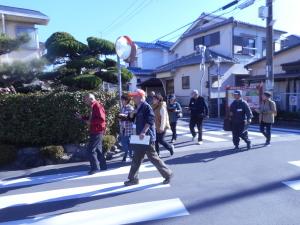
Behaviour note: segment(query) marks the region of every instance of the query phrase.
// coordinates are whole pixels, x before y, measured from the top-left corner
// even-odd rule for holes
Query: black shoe
[[[99,170],[90,170],[88,173],[88,175],[92,175],[97,173],[101,171]]]
[[[247,142],[247,149],[250,150],[252,148],[251,141]]]
[[[238,151],[239,149],[240,151],[239,147],[240,146],[235,146],[234,150]]]
[[[126,162],[126,157],[123,157],[122,162]]]
[[[125,187],[126,186],[130,186],[139,184],[139,180],[138,179],[134,179],[132,180],[128,180],[124,182]]]
[[[171,147],[170,152],[171,156],[173,156],[174,152],[174,145],[171,145],[172,149]]]
[[[266,141],[265,144],[265,146],[270,146],[271,145],[269,141]]]
[[[163,181],[163,184],[169,184],[173,176],[173,172],[168,178],[164,178],[166,179]]]

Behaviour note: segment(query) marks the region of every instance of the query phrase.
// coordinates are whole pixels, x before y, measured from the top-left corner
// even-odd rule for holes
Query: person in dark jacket
[[[181,106],[176,100],[176,96],[173,94],[169,96],[167,108],[168,109],[170,125],[172,132],[172,136],[171,143],[174,143],[177,139],[177,131],[176,126],[177,128],[177,123],[178,119],[182,116],[182,110]]]
[[[106,160],[103,154],[102,147],[102,141],[106,126],[105,112],[104,108],[100,102],[96,100],[94,94],[89,94],[84,97],[84,101],[87,105],[91,107],[90,115],[86,116],[83,116],[78,113],[77,112],[75,116],[80,119],[86,122],[89,126],[89,136],[90,136],[87,148],[88,157],[90,162],[91,170],[87,173],[90,175],[94,174],[102,170],[106,170],[107,168]]]
[[[230,106],[230,118],[232,126],[232,131],[233,143],[235,147],[235,150],[239,150],[239,146],[240,138],[244,140],[245,141],[247,145],[247,149],[251,149],[251,142],[248,137],[248,127],[251,122],[253,115],[249,106],[247,102],[243,100],[241,95],[241,91],[238,90],[234,92],[234,97],[235,99]]]
[[[135,185],[139,183],[138,174],[139,169],[145,155],[146,154],[151,163],[156,167],[159,172],[164,178],[163,184],[168,184],[173,174],[172,172],[159,157],[155,149],[156,134],[155,129],[155,118],[153,110],[149,104],[145,100],[145,93],[142,89],[138,89],[134,92],[129,93],[129,96],[132,97],[137,107],[137,109],[129,115],[129,119],[134,120],[136,125],[136,135],[139,135],[139,137],[142,141],[146,136],[150,136],[150,141],[149,146],[147,146],[143,149],[134,150],[134,152],[130,170],[128,177],[128,180],[124,182],[125,186]]]
[[[203,119],[207,117],[208,115],[208,108],[206,103],[203,97],[198,95],[198,90],[193,90],[192,95],[192,99],[191,97],[188,109],[189,108],[191,114],[190,123],[189,125],[191,133],[193,137],[192,141],[193,139],[193,142],[196,136],[195,127],[195,125],[197,125],[198,131],[198,143],[200,146],[203,142],[202,135]]]

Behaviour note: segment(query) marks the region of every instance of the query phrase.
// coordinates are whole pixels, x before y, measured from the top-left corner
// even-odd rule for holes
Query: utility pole
[[[266,6],[268,10],[268,14],[266,22],[266,89],[269,91],[273,91],[274,87],[274,82],[273,63],[274,48],[273,45],[273,0],[266,0]]]
[[[121,57],[117,56],[117,60],[118,76],[118,86],[119,98],[119,102],[121,108],[121,104],[122,88],[122,83],[121,68],[120,58]]]

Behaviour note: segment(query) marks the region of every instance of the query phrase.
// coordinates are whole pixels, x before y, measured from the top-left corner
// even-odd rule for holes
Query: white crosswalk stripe
[[[295,180],[291,181],[287,181],[281,182],[284,184],[293,189],[293,190],[300,191],[300,180]],[[300,159],[299,161],[295,161],[287,162],[290,164],[295,166],[300,167]]]
[[[85,179],[110,176],[125,174],[129,174],[130,166],[125,166],[119,168],[107,170],[100,173],[97,173],[93,175],[87,175],[86,171],[82,172],[66,173],[60,173],[52,175],[42,176],[27,177],[16,179],[4,181],[0,181],[0,189],[3,188],[15,187],[31,185],[47,183],[62,181],[66,181],[66,180],[70,181],[75,180]],[[151,164],[143,164],[140,168],[140,172],[145,172],[154,171],[157,169]]]
[[[31,206],[53,202],[62,204],[69,200],[75,200],[80,202],[80,199],[93,199],[97,196],[109,197],[114,196],[118,197],[119,194],[149,191],[149,190],[161,192],[163,190],[171,187],[171,184],[162,185],[163,177],[157,177],[141,179],[139,184],[131,186],[124,186],[123,182],[119,182],[103,183],[99,180],[99,184],[78,186],[72,184],[85,178],[84,183],[89,184],[89,179],[100,179],[105,177],[127,174],[130,168],[128,165],[120,168],[107,170],[90,176],[86,176],[86,172],[63,173],[32,177],[27,177],[8,180],[1,180],[0,185],[1,189],[24,187],[37,184],[43,184],[42,189],[38,189],[38,191],[26,193],[19,193],[15,194],[13,190],[4,195],[0,196],[0,211],[15,208],[29,210]],[[45,217],[44,213],[39,215],[38,213],[29,217],[22,217],[17,220],[6,221],[0,220],[0,225],[34,224],[43,225],[68,225],[66,224],[79,225],[85,224],[94,225],[98,225],[100,220],[100,225],[111,225],[137,223],[139,222],[156,220],[190,215],[180,199],[178,198],[163,199],[163,196],[158,194],[162,199],[155,201],[143,200],[139,203],[123,205],[121,202],[117,205],[107,208],[103,207],[87,209],[83,211],[75,211],[63,213],[57,215],[47,214]],[[156,169],[152,164],[146,163],[140,167],[140,173],[153,173]],[[52,188],[48,189],[51,182]],[[55,186],[60,188],[53,188],[53,183]]]
[[[2,225],[18,225],[22,224],[45,225],[70,225],[68,224],[77,225],[87,224],[90,225],[113,225],[130,224],[135,223],[169,218],[190,215],[183,204],[180,199],[176,198],[174,199],[163,200],[157,201],[147,202],[135,204],[125,205],[100,209],[75,212],[67,213],[52,217],[51,216],[39,217],[17,221],[10,222],[0,223]]]

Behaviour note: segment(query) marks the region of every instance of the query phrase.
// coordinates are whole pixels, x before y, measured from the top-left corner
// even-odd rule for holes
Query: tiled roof
[[[174,69],[186,66],[198,64],[202,62],[202,58],[201,54],[197,54],[193,53],[193,54],[188,55],[180,58],[171,62],[161,66],[156,69],[155,72],[158,73],[170,71]],[[206,62],[211,61],[215,58],[220,57],[225,61],[234,63],[235,61],[231,58],[215,52],[211,50],[207,50],[206,53],[206,58],[205,60]]]
[[[154,43],[142,42],[137,42],[139,41],[135,42],[136,45],[141,48],[148,49],[168,49],[174,44],[173,42],[159,41],[158,41]]]
[[[48,19],[48,16],[38,11],[27,9],[14,7],[8,6],[0,5],[0,13],[8,14],[13,15],[21,15],[31,17],[39,18],[44,19]]]
[[[147,69],[143,69],[138,67],[128,67],[127,69],[131,72],[136,75],[139,75],[150,76],[154,74],[154,70]]]

